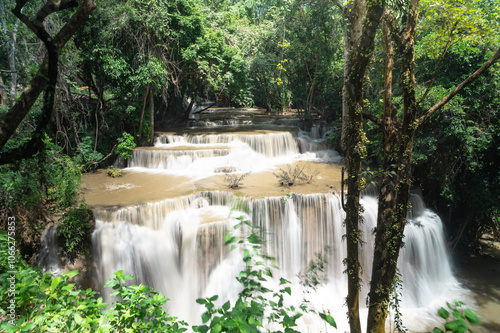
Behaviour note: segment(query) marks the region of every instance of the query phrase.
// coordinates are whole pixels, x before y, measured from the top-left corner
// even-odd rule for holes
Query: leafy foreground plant
[[[272,332],[301,333],[293,328],[297,326],[297,321],[305,313],[316,313],[303,304],[298,308],[291,306],[285,306],[285,294],[291,295],[290,282],[280,277],[280,289],[274,292],[265,286],[272,274],[271,269],[263,262],[273,260],[262,252],[262,240],[257,229],[241,217],[238,217],[239,222],[233,228],[242,230],[250,229],[250,235],[239,239],[230,233],[226,234],[226,244],[230,244],[232,250],[239,248],[243,251],[243,259],[245,268],[236,279],[242,284],[243,288],[233,306],[229,300],[220,307],[216,307],[214,303],[218,298],[218,296],[197,299],[197,303],[204,305],[207,311],[202,316],[203,325],[193,326],[193,331],[204,333],[209,332],[213,333],[224,332]],[[328,313],[317,313],[327,323],[336,328],[336,324],[332,316]]]
[[[42,274],[38,269],[32,267],[23,260],[17,251],[13,256],[9,253],[6,232],[0,231],[0,301],[0,330],[10,333],[17,332],[90,332],[108,333],[115,332],[162,332],[181,333],[187,331],[186,324],[169,315],[162,309],[167,299],[157,292],[152,290],[147,286],[139,285],[126,286],[126,281],[132,279],[132,275],[123,275],[123,271],[115,272],[116,277],[109,280],[105,285],[115,290],[112,296],[120,298],[108,307],[98,293],[90,289],[84,290],[78,290],[69,280],[77,275],[78,271],[72,271],[60,276],[52,278],[49,273]]]
[[[438,310],[438,315],[447,321],[444,325],[444,329],[436,328],[433,329],[432,333],[449,333],[447,332],[457,333],[474,332],[470,329],[469,325],[477,325],[480,323],[480,319],[469,309],[463,309],[464,303],[457,301],[452,305],[447,302],[447,306],[451,312],[451,317],[449,311],[442,307]]]

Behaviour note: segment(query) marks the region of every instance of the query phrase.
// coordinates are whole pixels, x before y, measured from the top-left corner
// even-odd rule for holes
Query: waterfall
[[[35,260],[36,263],[39,264],[43,272],[49,272],[53,275],[57,275],[61,273],[62,269],[61,263],[60,256],[59,246],[57,238],[57,223],[54,225],[49,225],[43,232],[41,236],[41,248]]]
[[[240,141],[246,144],[254,151],[269,157],[274,157],[295,154],[299,153],[298,147],[291,133],[287,132],[279,132],[277,133],[253,134],[220,134],[198,135],[162,135],[158,137],[155,146],[160,147],[167,144],[188,144],[199,145],[203,144],[207,145],[226,144],[235,141]]]
[[[96,211],[96,229],[93,236],[94,252],[97,256],[101,286],[117,270],[122,269],[128,274],[134,274],[134,283],[148,284],[171,300],[167,305],[169,312],[192,323],[197,323],[204,309],[194,302],[196,298],[219,294],[221,301],[235,298],[240,287],[235,278],[242,266],[241,256],[237,250],[231,252],[224,244],[225,232],[232,229],[236,217],[242,217],[261,229],[266,253],[274,257],[280,269],[279,273],[292,282],[295,299],[299,303],[304,296],[311,300],[311,305],[319,310],[326,307],[332,311],[341,331],[348,328],[343,307],[347,283],[342,262],[346,256],[343,221],[345,217],[338,197],[333,194],[291,194],[281,197],[271,197],[254,199],[237,197],[228,192],[203,192],[187,196],[113,210]],[[446,250],[441,222],[438,216],[424,208],[421,213],[409,221],[405,234],[405,246],[401,250],[398,268],[403,282],[402,307],[413,312],[443,299],[457,284],[452,272]],[[361,293],[364,300],[369,285],[374,237],[372,231],[376,224],[377,200],[371,197],[364,197],[361,202],[364,208],[362,230],[364,243],[360,248],[360,257],[363,268]],[[313,291],[306,292],[298,277],[320,253],[326,260],[326,284]],[[231,208],[240,200],[249,208],[247,212],[238,212]],[[318,328],[308,318],[308,325],[303,327],[303,332],[319,332]]]

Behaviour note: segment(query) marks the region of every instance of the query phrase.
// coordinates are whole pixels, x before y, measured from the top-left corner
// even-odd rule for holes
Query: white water
[[[232,223],[230,217],[231,207],[237,199],[232,194],[223,192],[207,192],[113,211],[96,212],[97,221],[94,236],[95,253],[99,254],[98,266],[102,283],[111,277],[113,272],[122,269],[136,277],[133,283],[145,283],[160,291],[171,300],[167,309],[173,314],[194,323],[198,322],[203,308],[194,302],[195,298],[220,294],[221,302],[227,299],[235,299],[239,288],[235,278],[242,266],[241,256],[236,251],[230,252],[224,245],[224,233]],[[293,194],[285,197],[273,197],[253,200],[243,199],[249,207],[248,219],[255,225],[263,227],[266,252],[276,258],[281,274],[293,282],[293,296],[290,301],[299,304],[303,297],[309,298],[316,309],[327,308],[332,311],[341,331],[348,329],[343,305],[346,294],[346,282],[342,261],[346,256],[342,235],[346,232],[342,225],[344,214],[340,207],[339,198],[331,194],[313,194],[305,195]],[[435,308],[444,304],[447,295],[455,295],[460,289],[452,273],[444,242],[444,236],[439,217],[426,209],[422,215],[410,222],[406,229],[405,246],[401,251],[399,269],[404,284],[402,299],[403,308],[409,311],[407,328],[418,327],[418,322],[413,323],[414,317],[420,320],[435,313]],[[369,278],[373,237],[371,232],[376,222],[376,202],[374,198],[367,197],[362,201],[365,208],[363,230],[364,240],[368,243],[360,247],[364,287],[362,291],[364,299]],[[318,253],[322,253],[328,261],[327,270],[328,283],[314,292],[306,293],[297,276]],[[315,318],[307,318],[309,326],[303,326],[301,331],[317,332],[324,326],[316,327]],[[270,286],[279,288],[275,280]]]
[[[219,295],[219,305],[228,300],[235,300],[241,287],[235,278],[243,267],[242,256],[238,250],[230,251],[224,244],[225,234],[235,222],[235,217],[242,216],[261,229],[266,253],[275,258],[280,269],[267,286],[272,290],[279,290],[279,274],[292,281],[292,295],[287,301],[299,306],[305,297],[311,302],[310,306],[317,310],[327,309],[331,311],[341,332],[348,330],[345,303],[347,283],[342,262],[346,256],[343,221],[345,216],[338,197],[333,194],[290,194],[279,197],[253,198],[239,198],[228,192],[208,191],[187,196],[118,209],[96,211],[96,229],[93,236],[94,252],[101,286],[119,269],[135,276],[133,283],[148,284],[171,300],[167,304],[167,311],[193,324],[199,323],[204,308],[195,302],[196,298]],[[160,135],[153,149],[136,149],[127,170],[146,172],[164,172],[201,178],[226,170],[230,172],[254,172],[272,169],[279,165],[301,160],[328,162],[340,161],[340,157],[335,151],[328,149],[325,130],[313,127],[310,132],[299,131],[297,138],[287,132],[279,132],[248,134]],[[399,269],[403,283],[402,308],[404,323],[411,331],[429,330],[424,324],[432,323],[437,309],[445,303],[461,297],[462,290],[453,275],[445,245],[441,221],[437,215],[426,209],[420,197],[413,195],[411,201],[412,209],[408,216],[410,220],[405,233],[405,246],[401,251]],[[365,300],[370,277],[374,237],[372,232],[376,224],[377,200],[366,195],[361,201],[364,207],[363,244],[360,248],[363,286],[360,299]],[[327,262],[325,273],[326,283],[315,290],[305,288],[298,277],[319,254],[323,255]],[[306,316],[300,323],[300,332],[327,332],[325,323],[313,316]],[[236,201],[243,201],[248,208],[248,213],[235,212],[232,208]],[[362,308],[360,312],[366,316],[366,308]]]
[[[294,138],[290,132],[274,132],[259,134],[225,134],[193,135],[161,135],[156,138],[155,149],[136,149],[133,153],[133,158],[129,160],[128,165],[130,171],[163,172],[197,178],[208,177],[221,172],[235,172],[239,173],[258,172],[273,169],[278,165],[288,164],[298,160],[321,162],[339,162],[341,158],[337,152],[328,148],[327,139],[311,139],[306,132],[301,132],[298,138]]]

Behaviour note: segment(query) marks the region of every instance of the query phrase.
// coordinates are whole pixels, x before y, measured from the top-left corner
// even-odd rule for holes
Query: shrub
[[[134,137],[130,134],[126,132],[123,132],[121,138],[118,138],[118,144],[116,148],[116,153],[122,157],[124,159],[128,159],[133,157],[132,152],[135,147],[136,147],[136,143],[134,141]]]
[[[310,165],[306,164],[301,165],[296,165],[293,169],[291,165],[287,165],[287,170],[279,169],[279,172],[272,174],[277,178],[281,185],[286,186],[293,186],[297,181],[301,181],[311,183],[314,178],[319,175],[319,171],[315,170],[311,170]]]
[[[57,234],[63,241],[64,246],[63,247],[67,254],[73,259],[84,247],[86,240],[90,240],[90,233],[92,232],[93,224],[91,223],[94,218],[92,211],[86,204],[80,204],[79,208],[73,208],[66,212],[59,222],[57,229]]]
[[[229,189],[235,189],[242,185],[242,180],[251,173],[249,172],[241,175],[231,174],[226,174],[224,179],[224,183],[227,183]]]
[[[123,172],[122,170],[115,167],[108,167],[107,171],[107,175],[113,178],[115,178],[123,176]]]

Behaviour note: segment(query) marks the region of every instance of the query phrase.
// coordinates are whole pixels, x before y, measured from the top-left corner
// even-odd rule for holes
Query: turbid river
[[[92,238],[98,274],[101,285],[120,269],[135,276],[134,282],[149,284],[170,299],[166,310],[192,324],[199,323],[203,308],[195,302],[196,298],[218,294],[221,302],[235,299],[241,288],[235,278],[242,267],[242,258],[238,250],[230,251],[224,244],[225,233],[239,215],[262,228],[266,252],[277,259],[279,274],[292,281],[292,296],[287,301],[298,306],[305,297],[316,310],[329,309],[338,323],[338,333],[348,330],[345,306],[346,280],[342,263],[345,253],[343,220],[344,216],[340,200],[341,158],[326,143],[327,128],[315,127],[307,132],[297,130],[297,119],[292,116],[268,118],[259,111],[233,112],[211,109],[203,120],[191,121],[191,128],[169,129],[158,133],[154,147],[136,148],[122,177],[110,179],[103,170],[83,176],[85,198],[95,211],[97,227]],[[470,272],[456,274],[447,251],[445,235],[440,218],[425,207],[421,198],[413,194],[411,218],[405,233],[405,246],[401,251],[399,269],[403,283],[401,309],[405,326],[412,332],[427,331],[439,322],[435,312],[448,301],[461,300],[478,309],[486,321],[478,331],[489,332],[499,331],[499,285],[488,281],[491,290],[481,295],[481,276]],[[363,229],[365,243],[361,249],[363,280],[362,299],[366,298],[373,244],[372,231],[376,222],[377,199],[366,194],[362,200],[365,211]],[[306,289],[297,277],[318,254],[322,254],[327,260],[325,275],[327,282],[316,290]],[[296,167],[303,169],[312,179],[311,183],[300,181],[290,187],[281,185],[274,173]],[[300,320],[300,331],[305,332],[328,332],[325,324],[312,315]],[[230,190],[226,181],[229,176],[248,173],[238,188]],[[245,202],[248,212],[236,212],[232,208],[236,202]],[[271,288],[278,288],[278,280],[269,281]],[[496,316],[489,316],[488,311],[496,312]],[[366,315],[365,307],[360,311]]]

